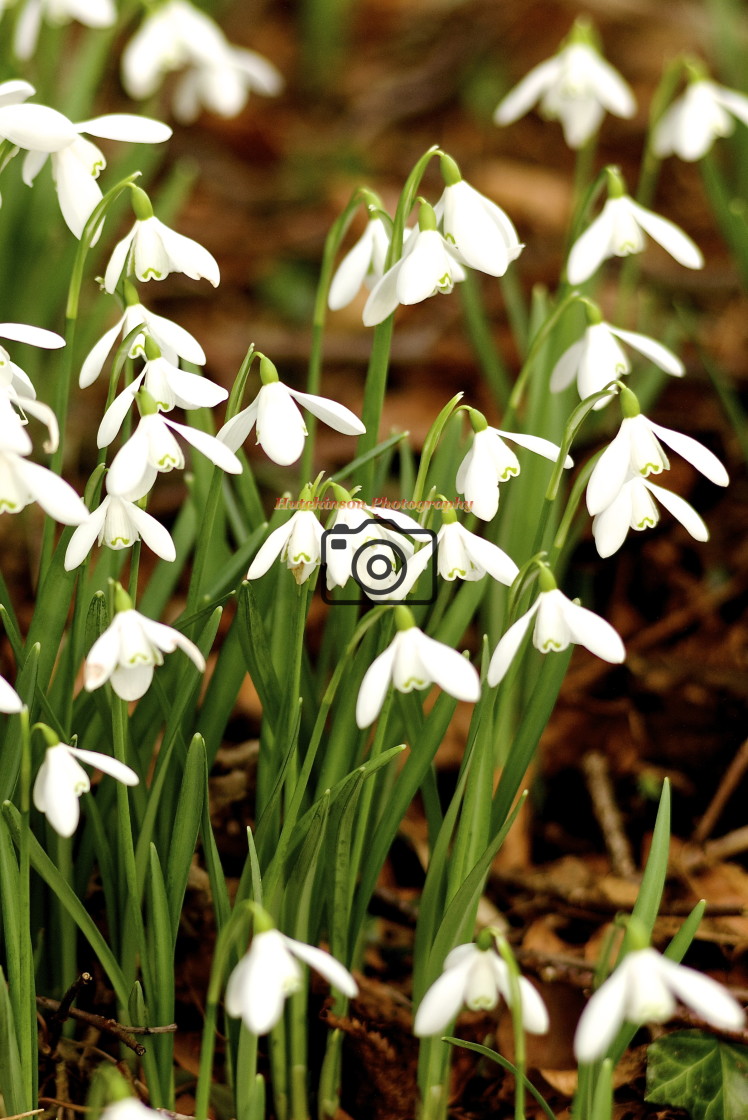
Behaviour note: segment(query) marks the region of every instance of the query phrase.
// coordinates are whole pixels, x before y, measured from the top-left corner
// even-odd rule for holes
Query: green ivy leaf
[[[646,1099],[652,1103],[684,1108],[689,1112],[694,1120],[744,1120],[748,1115],[748,1048],[724,1042],[698,1031],[684,1031],[670,1034],[654,1042],[648,1049],[647,1090]]]

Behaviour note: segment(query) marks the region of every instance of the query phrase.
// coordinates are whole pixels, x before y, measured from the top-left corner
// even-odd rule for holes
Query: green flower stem
[[[195,1120],[208,1120],[217,1022],[218,1008],[223,986],[223,977],[226,972],[235,943],[243,933],[246,940],[249,917],[255,905],[250,900],[238,904],[217,938],[212,964],[205,1008],[195,1106]]]
[[[597,135],[593,134],[576,153],[574,172],[573,197],[574,201],[573,208],[574,213],[580,211],[584,199],[593,181],[593,173],[597,144]]]
[[[497,944],[498,950],[507,966],[509,985],[509,1003],[512,1021],[514,1044],[514,1064],[516,1068],[515,1085],[515,1120],[525,1120],[525,1093],[526,1049],[525,1036],[522,1018],[522,1004],[517,965],[508,945],[503,938],[499,938]]]
[[[21,730],[20,793],[21,823],[19,849],[18,909],[19,921],[18,941],[21,984],[21,1005],[24,1011],[21,1022],[17,1024],[20,1066],[26,1082],[25,1093],[28,1109],[36,1108],[37,1088],[37,1036],[33,947],[31,937],[30,880],[30,811],[31,789],[31,737],[28,708],[23,708],[20,714]]]
[[[465,279],[458,287],[467,332],[476,357],[496,402],[502,410],[506,407],[510,392],[508,372],[492,334],[491,328],[477,277],[471,269],[467,269]]]
[[[306,391],[311,394],[319,394],[323,353],[324,333],[327,311],[327,302],[334,269],[335,259],[354,215],[363,200],[361,194],[357,189],[345,208],[332,225],[325,241],[320,276],[315,298]],[[300,485],[312,479],[314,442],[317,419],[310,413],[306,415],[307,436],[300,463]]]
[[[126,900],[124,921],[126,930],[132,920],[130,937],[124,937],[125,955],[128,940],[139,956],[148,997],[154,990],[140,902],[128,787],[116,781],[116,812],[117,844],[122,878],[120,892],[124,886]],[[111,701],[113,754],[115,758],[123,764],[128,765],[128,715],[126,702],[112,693]],[[137,960],[122,960],[123,971],[131,984],[135,981],[137,974]]]
[[[449,1091],[450,1067],[450,1055],[449,1048],[445,1046],[441,1038],[424,1038],[421,1042],[419,1050],[419,1083],[421,1095],[417,1116],[419,1120],[446,1120]]]
[[[258,1040],[257,1035],[248,1030],[245,1025],[241,1023],[235,1075],[234,1093],[237,1103],[237,1120],[263,1120],[263,1117],[256,1115],[252,1106],[254,1101],[257,1072]],[[239,1108],[239,1102],[246,1107]]]
[[[359,440],[356,452],[359,457],[376,447],[386,387],[394,319],[394,313],[375,328],[365,387],[362,417],[366,430]],[[415,202],[420,182],[430,160],[440,152],[438,146],[433,146],[417,162],[406,181],[399,200],[393,224],[392,236],[385,264],[385,271],[390,269],[401,257],[405,224]],[[362,497],[371,501],[375,496],[373,492],[375,463],[369,460],[362,472]]]
[[[552,332],[569,307],[582,298],[576,291],[572,291],[558,304],[533,337],[526,359],[518,376],[510,397],[508,407],[502,422],[505,428],[510,428],[516,418],[519,407],[523,399],[527,383],[537,358],[542,349],[550,339]]]

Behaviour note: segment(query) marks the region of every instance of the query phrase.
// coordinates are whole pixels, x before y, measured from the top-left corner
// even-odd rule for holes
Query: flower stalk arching
[[[362,418],[366,431],[360,438],[357,447],[357,455],[361,456],[371,451],[377,444],[380,422],[386,388],[393,328],[393,315],[389,316],[375,327],[365,385]],[[385,271],[391,268],[400,258],[402,253],[405,222],[413,207],[421,180],[430,160],[440,152],[438,145],[434,145],[419,159],[407,179],[400,196],[394,218],[392,236],[385,264]],[[375,463],[371,459],[362,470],[361,486],[364,496],[370,500],[374,497],[373,490]]]
[[[552,332],[569,307],[584,298],[576,291],[572,291],[561,300],[534,336],[530,345],[527,356],[518,376],[510,396],[507,410],[502,421],[505,427],[512,426],[523,398],[527,382],[539,353],[550,337]]]
[[[320,385],[323,354],[324,330],[327,313],[327,303],[336,257],[355,213],[366,197],[360,188],[354,192],[343,211],[333,223],[325,240],[320,275],[315,296],[306,389],[307,393],[318,395]],[[299,470],[299,478],[302,483],[311,475],[314,447],[314,438],[317,418],[311,415],[307,422],[308,440],[304,447]]]

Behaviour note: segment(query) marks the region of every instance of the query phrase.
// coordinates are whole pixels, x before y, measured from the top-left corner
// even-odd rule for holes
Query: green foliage
[[[648,1051],[646,1100],[654,1103],[687,1109],[693,1120],[744,1120],[748,1112],[748,1047],[725,1042],[699,1031],[679,1031],[654,1041]]]

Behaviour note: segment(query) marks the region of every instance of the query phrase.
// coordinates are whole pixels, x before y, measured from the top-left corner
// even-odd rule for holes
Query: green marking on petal
[[[656,520],[650,517],[645,517],[640,521],[633,527],[637,530],[643,530],[647,528],[654,527],[656,523]]]
[[[17,503],[11,501],[10,499],[0,498],[0,512],[7,509],[10,513],[17,509]]]
[[[562,644],[552,639],[547,639],[543,644],[543,652],[556,651],[560,651],[562,648]]]
[[[416,677],[407,678],[402,687],[402,691],[408,691],[413,688],[417,688],[418,689],[426,687],[427,682]]]
[[[503,472],[500,477],[500,481],[507,481],[510,477],[516,477],[519,473],[519,468],[512,466],[508,466]]]
[[[165,455],[158,462],[158,468],[162,471],[166,472],[172,470],[177,465],[177,461],[173,456]]]
[[[163,274],[155,268],[149,267],[151,268],[146,269],[144,274],[142,280],[146,281],[151,278],[157,279],[158,280],[163,278]]]
[[[119,547],[128,547],[131,542],[129,538],[121,537],[113,537],[108,542],[110,548],[117,549],[119,545]]]

